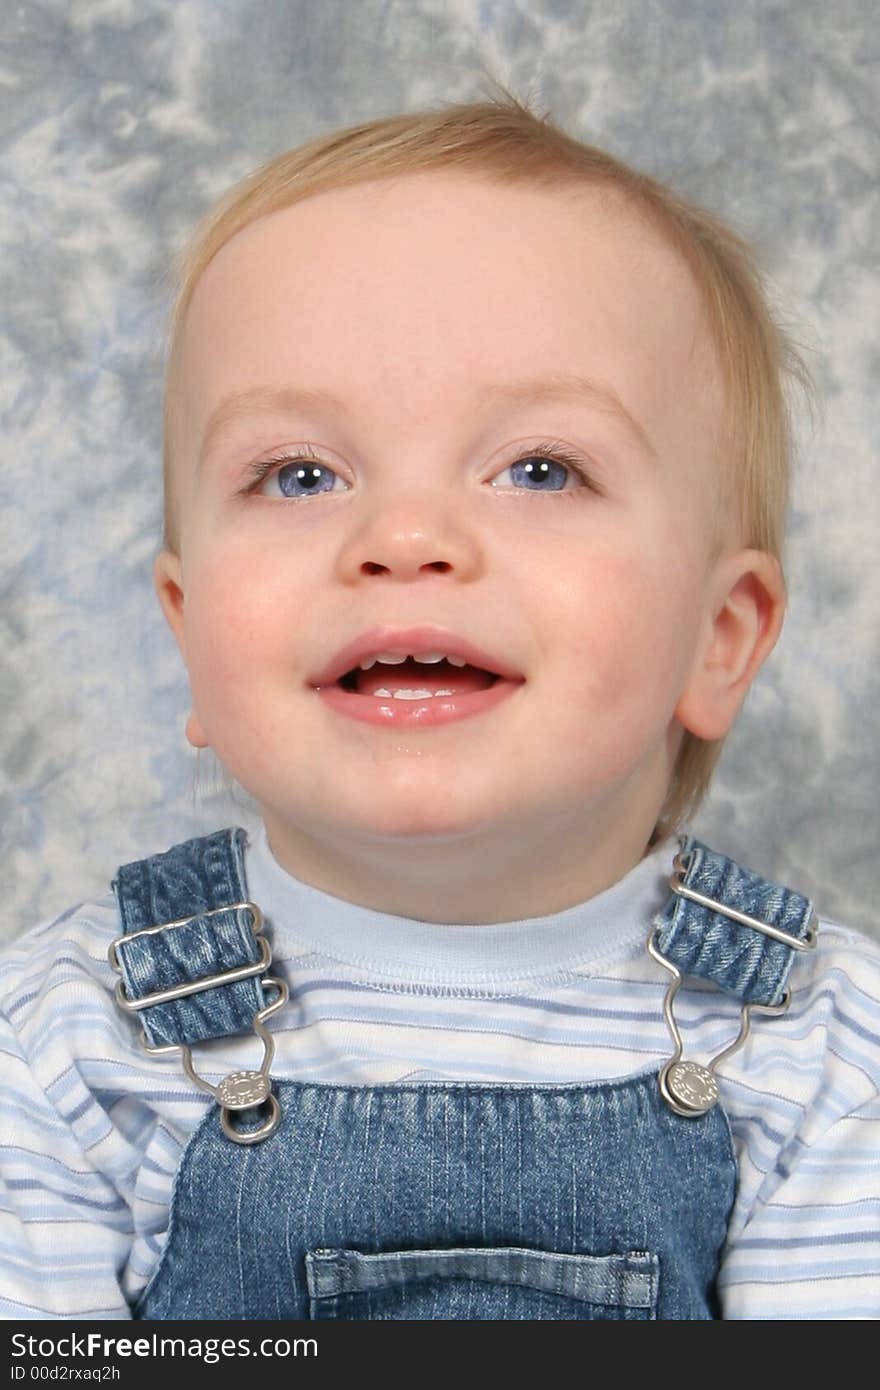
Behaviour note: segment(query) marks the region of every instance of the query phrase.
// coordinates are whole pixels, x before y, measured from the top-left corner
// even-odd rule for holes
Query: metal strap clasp
[[[790,1002],[790,991],[786,993],[778,1005],[770,1006],[751,1003],[742,1006],[740,1031],[736,1039],[705,1066],[692,1060],[682,1060],[683,1042],[672,1011],[672,1004],[683,978],[682,972],[660,952],[655,943],[655,928],[651,928],[647,944],[649,954],[673,976],[663,1002],[664,1016],[675,1046],[675,1051],[662,1068],[659,1078],[660,1091],[664,1099],[674,1112],[684,1117],[697,1117],[705,1114],[717,1104],[720,1097],[718,1085],[714,1074],[720,1062],[731,1055],[743,1045],[750,1031],[750,1017],[753,1012],[777,1016],[788,1009]]]
[[[278,1127],[281,1117],[280,1105],[272,1091],[269,1073],[275,1050],[274,1037],[264,1026],[265,1020],[289,1002],[289,989],[284,979],[265,975],[260,981],[262,988],[278,990],[277,998],[255,1014],[252,1023],[253,1031],[263,1042],[263,1058],[258,1070],[245,1070],[229,1073],[217,1087],[195,1072],[190,1044],[151,1045],[142,1028],[139,1038],[141,1049],[152,1055],[182,1054],[184,1071],[196,1085],[213,1095],[220,1107],[223,1132],[235,1143],[250,1145],[268,1138]],[[108,950],[109,961],[117,973],[123,971],[116,949],[119,944],[135,938],[182,926],[199,918],[248,907],[252,915],[251,924],[255,938],[261,948],[261,959],[257,962],[179,985],[133,1000],[126,994],[122,979],[118,982],[115,993],[119,1007],[130,1013],[258,975],[272,963],[269,942],[261,934],[264,918],[260,908],[251,901],[216,909],[123,935],[112,942]],[[268,1104],[268,1114],[262,1123],[253,1129],[239,1130],[232,1123],[233,1113]]]
[[[673,864],[674,871],[669,880],[669,885],[675,893],[736,921],[798,951],[813,950],[817,944],[818,920],[815,912],[812,913],[807,932],[803,938],[794,937],[780,929],[700,893],[683,883],[686,867],[678,851]]]
[[[290,992],[285,981],[276,977],[266,976],[261,981],[262,987],[278,989],[278,997],[253,1017],[253,1030],[263,1043],[263,1058],[259,1069],[238,1071],[228,1074],[217,1087],[195,1072],[190,1044],[174,1044],[150,1046],[141,1034],[141,1046],[150,1054],[166,1054],[181,1051],[185,1072],[196,1085],[214,1096],[221,1110],[221,1125],[227,1137],[239,1144],[250,1145],[269,1137],[277,1128],[281,1118],[280,1106],[271,1089],[270,1070],[275,1050],[274,1037],[263,1025],[266,1019],[287,1004]],[[269,1114],[261,1125],[251,1130],[238,1130],[231,1122],[232,1113],[268,1103]]]
[[[145,1008],[183,998],[207,989],[230,984],[262,973],[271,963],[271,954],[268,943],[261,934],[264,918],[261,909],[254,903],[246,901],[191,915],[174,921],[145,928],[114,938],[108,949],[108,959],[114,970],[121,975],[122,969],[117,950],[118,946],[142,937],[155,935],[164,931],[179,928],[199,919],[247,908],[251,914],[251,926],[255,939],[261,945],[261,959],[257,962],[152,993],[134,1001],[126,993],[122,979],[116,985],[116,1000],[121,1008],[130,1012],[137,1012]]]
[[[704,1115],[718,1103],[720,1093],[715,1075],[718,1065],[741,1047],[749,1036],[751,1014],[777,1016],[786,1012],[792,999],[788,990],[777,1005],[750,1003],[742,1005],[739,1034],[733,1042],[705,1065],[691,1060],[682,1060],[683,1046],[681,1035],[674,1018],[672,1004],[683,978],[682,971],[662,954],[656,944],[657,929],[653,924],[646,943],[649,954],[673,976],[663,1002],[663,1013],[676,1050],[664,1065],[659,1076],[659,1087],[664,1100],[677,1115],[694,1118]],[[669,884],[674,892],[799,951],[814,950],[817,941],[818,919],[813,911],[806,935],[801,939],[684,886],[685,863],[677,852]]]

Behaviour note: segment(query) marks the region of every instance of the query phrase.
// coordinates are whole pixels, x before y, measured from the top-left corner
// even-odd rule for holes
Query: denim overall
[[[110,948],[120,1006],[139,1017],[147,1051],[181,1051],[188,1074],[217,1099],[187,1143],[176,1178],[166,1247],[133,1316],[148,1319],[717,1319],[716,1278],[735,1192],[736,1166],[729,1126],[720,1104],[713,1067],[745,1039],[751,1010],[779,1013],[788,1005],[785,987],[795,954],[815,944],[816,920],[810,902],[685,836],[675,863],[669,902],[653,921],[647,949],[672,977],[663,1008],[676,1049],[662,1070],[605,1083],[553,1084],[416,1081],[369,1086],[271,1081],[272,1040],[263,1020],[287,1001],[287,984],[266,974],[271,957],[258,906],[247,902],[243,829],[232,827],[120,868],[114,882],[123,933]],[[708,1066],[683,1058],[671,1003],[684,974],[710,981],[742,1003],[740,1037]],[[189,1047],[196,1042],[255,1030],[265,1041],[262,1070],[234,1073],[215,1088],[195,1074]]]

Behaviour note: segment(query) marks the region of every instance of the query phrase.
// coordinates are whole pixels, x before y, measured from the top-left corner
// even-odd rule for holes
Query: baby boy
[[[258,804],[263,827],[251,840],[233,828],[121,869],[108,898],[80,908],[6,954],[3,975],[25,1168],[75,1212],[75,1229],[53,1222],[29,1189],[8,1199],[6,1307],[12,1316],[452,1318],[852,1317],[878,1314],[878,1240],[864,1219],[880,1125],[878,1049],[864,1035],[880,994],[880,954],[869,942],[686,834],[727,732],[781,629],[786,593],[780,564],[789,445],[782,379],[794,356],[770,315],[746,247],[703,211],[510,101],[397,117],[318,139],[257,171],[203,221],[184,257],[167,382],[164,543],[155,565],[155,587],[189,673],[189,743],[212,751]],[[679,972],[691,978],[666,1017],[663,996]],[[252,953],[215,940],[230,920]]]

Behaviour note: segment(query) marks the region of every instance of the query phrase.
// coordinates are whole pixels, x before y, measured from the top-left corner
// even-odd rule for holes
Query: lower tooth
[[[378,697],[401,699],[418,699],[431,698],[439,695],[450,696],[454,693],[450,690],[438,690],[434,692],[427,690],[412,690],[402,689],[394,691],[383,689],[378,689],[372,693]]]

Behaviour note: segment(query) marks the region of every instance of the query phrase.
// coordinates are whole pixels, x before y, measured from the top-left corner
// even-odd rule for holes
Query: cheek
[[[288,588],[270,566],[252,558],[226,556],[223,562],[203,566],[189,581],[185,610],[185,631],[189,672],[194,695],[204,709],[236,701],[254,680],[254,675],[266,671],[267,661],[292,662],[296,639],[295,624],[291,621],[289,634],[283,615],[291,613],[290,593],[284,603],[284,590]]]
[[[585,706],[612,705],[620,716],[638,717],[639,710],[654,711],[659,705],[673,710],[688,670],[696,608],[690,560],[679,552],[659,546],[655,535],[650,546],[596,546],[575,565],[566,567],[566,582],[557,586],[556,601],[560,632],[568,633],[566,644],[567,698]]]

